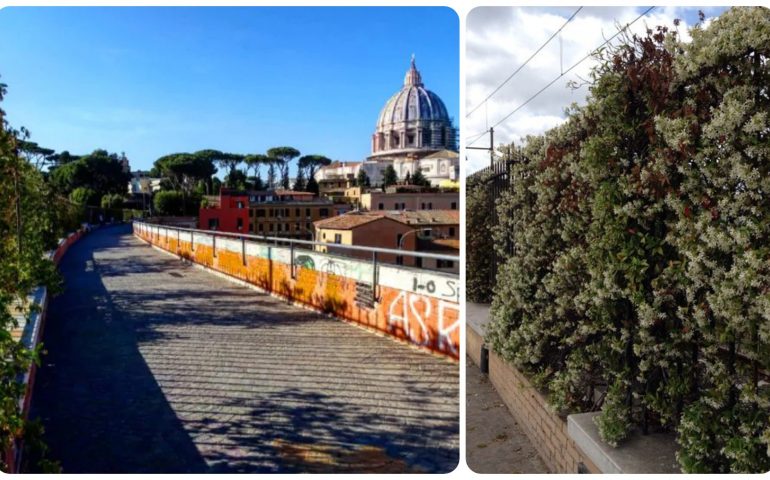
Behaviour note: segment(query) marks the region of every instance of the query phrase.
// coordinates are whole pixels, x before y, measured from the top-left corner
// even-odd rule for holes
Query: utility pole
[[[494,129],[492,126],[489,130],[490,138],[490,142],[489,147],[477,147],[467,146],[464,148],[468,149],[483,150],[488,150],[490,154],[490,171],[494,165]]]

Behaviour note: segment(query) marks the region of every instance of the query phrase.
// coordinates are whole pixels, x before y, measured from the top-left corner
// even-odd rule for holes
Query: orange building
[[[334,244],[398,249],[415,252],[432,253],[455,256],[459,255],[459,211],[453,210],[416,211],[355,212],[315,222],[316,240],[329,245],[317,245],[315,250],[360,258],[371,258],[371,253],[339,248],[334,248]],[[393,254],[378,254],[378,261],[448,271],[459,272],[458,261],[421,258],[407,255],[401,256]]]

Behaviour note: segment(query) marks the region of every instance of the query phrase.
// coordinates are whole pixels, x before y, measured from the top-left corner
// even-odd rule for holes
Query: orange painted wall
[[[290,265],[276,261],[247,255],[244,262],[241,251],[235,252],[217,248],[216,255],[212,246],[196,244],[191,247],[189,232],[182,232],[178,241],[175,233],[167,237],[154,231],[144,232],[135,226],[135,235],[163,249],[199,264],[248,282],[274,294],[312,307],[318,310],[377,330],[392,336],[455,359],[459,358],[460,331],[459,303],[413,292],[384,286],[377,286],[375,307],[371,309],[360,307],[356,304],[356,281],[350,278],[295,265],[292,273]]]

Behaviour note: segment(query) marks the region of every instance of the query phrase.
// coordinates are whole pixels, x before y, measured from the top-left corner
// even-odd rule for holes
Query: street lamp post
[[[410,234],[412,233],[419,232],[424,232],[422,233],[431,232],[433,228],[425,228],[423,229],[415,229],[408,232],[403,235],[402,236],[399,241],[398,248],[400,250],[402,249],[404,238]]]

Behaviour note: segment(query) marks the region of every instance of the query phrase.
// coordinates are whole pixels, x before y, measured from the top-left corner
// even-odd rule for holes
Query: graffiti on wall
[[[401,329],[406,337],[419,346],[430,346],[435,345],[438,349],[455,355],[459,354],[456,343],[452,338],[458,330],[460,325],[459,304],[442,300],[437,300],[437,307],[434,306],[434,300],[426,296],[405,291],[400,291],[398,295],[393,299],[388,307],[387,315],[388,327],[391,332],[397,329]],[[436,325],[436,331],[432,332],[429,325]]]
[[[416,276],[411,280],[412,292],[419,293],[425,293],[442,298],[451,299],[459,303],[459,288],[457,288],[457,281],[452,279],[431,279],[425,280]]]

